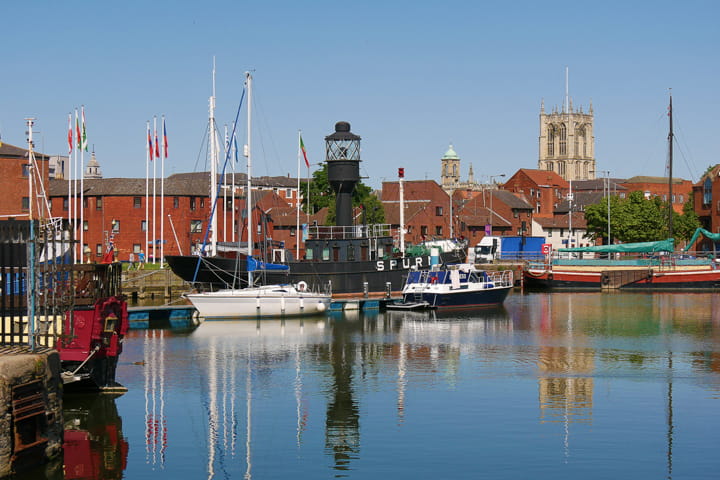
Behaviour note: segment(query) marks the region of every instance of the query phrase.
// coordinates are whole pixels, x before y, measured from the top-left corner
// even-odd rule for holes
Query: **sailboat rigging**
[[[246,71],[247,111],[247,143],[244,151],[247,161],[246,209],[247,235],[247,288],[228,288],[215,291],[188,294],[184,295],[195,307],[202,318],[234,318],[270,316],[290,316],[311,315],[323,312],[329,307],[331,296],[329,292],[320,293],[310,291],[306,282],[300,281],[295,285],[283,284],[254,286],[254,271],[274,267],[254,258],[252,188],[252,122],[252,75]],[[216,204],[212,204],[212,214],[216,209]],[[275,268],[288,269],[283,265]],[[236,261],[241,262],[239,256]]]

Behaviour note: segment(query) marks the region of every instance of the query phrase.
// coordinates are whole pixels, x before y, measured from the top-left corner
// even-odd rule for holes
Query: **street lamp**
[[[601,171],[601,173],[605,176],[604,189],[606,188],[607,192],[607,228],[608,232],[607,235],[607,242],[608,246],[611,243],[610,238],[611,231],[610,220],[610,172],[609,170]]]

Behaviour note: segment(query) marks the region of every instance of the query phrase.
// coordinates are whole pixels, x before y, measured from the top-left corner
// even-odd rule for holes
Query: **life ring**
[[[301,281],[297,283],[297,287],[298,291],[303,292],[305,292],[306,291],[308,286],[306,282],[305,281]]]

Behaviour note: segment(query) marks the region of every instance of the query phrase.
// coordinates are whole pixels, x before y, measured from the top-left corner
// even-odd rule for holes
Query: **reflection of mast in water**
[[[407,383],[406,374],[407,347],[405,343],[400,343],[399,347],[398,376],[397,384],[398,396],[397,402],[398,418],[399,423],[402,423],[404,418],[405,398],[405,391]]]
[[[252,379],[251,364],[252,359],[248,352],[246,382],[246,471],[244,477],[247,480],[251,480],[251,444],[252,424],[251,420],[252,398],[252,386],[251,377]]]
[[[164,335],[163,330],[147,330],[145,333],[144,346],[146,362],[144,371],[145,401],[145,414],[146,462],[154,465],[159,464],[160,468],[164,470],[165,453],[167,446],[167,427],[164,412],[164,377],[165,373],[164,358],[165,354]]]
[[[303,386],[302,379],[300,348],[298,343],[296,347],[295,367],[296,366],[295,390],[296,410],[296,418],[297,422],[296,429],[296,436],[297,446],[300,447],[302,440],[302,435],[306,428],[307,424],[307,412],[305,408],[303,408],[302,387]]]

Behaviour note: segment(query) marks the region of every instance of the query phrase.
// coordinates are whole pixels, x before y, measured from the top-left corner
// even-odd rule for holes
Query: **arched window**
[[[559,154],[562,155],[566,155],[567,153],[567,133],[566,126],[564,123],[560,125],[560,130],[559,134],[560,138],[559,143]]]
[[[551,157],[552,156],[554,155],[555,130],[554,126],[550,125],[548,129],[547,136],[547,155]]]

